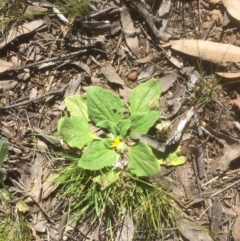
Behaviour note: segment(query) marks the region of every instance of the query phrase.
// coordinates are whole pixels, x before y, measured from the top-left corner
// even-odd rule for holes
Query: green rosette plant
[[[127,171],[139,177],[149,177],[158,173],[160,169],[160,165],[158,159],[153,153],[151,148],[145,143],[135,138],[135,133],[146,134],[160,117],[159,102],[161,91],[159,80],[153,79],[139,85],[132,90],[128,99],[129,105],[127,109],[119,96],[110,91],[98,86],[92,86],[87,89],[86,97],[79,95],[70,96],[65,98],[65,103],[70,116],[61,118],[58,123],[58,130],[62,136],[64,141],[71,147],[84,150],[79,160],[78,165],[83,169],[95,171],[100,170],[101,174],[94,177],[95,181],[105,187],[116,181],[122,172]],[[92,124],[105,131],[100,135],[93,131]]]

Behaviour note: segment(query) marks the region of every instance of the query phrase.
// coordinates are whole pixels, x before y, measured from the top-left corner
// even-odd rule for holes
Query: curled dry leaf
[[[229,44],[215,43],[215,42],[200,40],[190,40],[184,39],[182,40],[170,41],[171,48],[177,51],[205,60],[211,61],[218,64],[221,64],[229,62],[240,62],[240,48]]]

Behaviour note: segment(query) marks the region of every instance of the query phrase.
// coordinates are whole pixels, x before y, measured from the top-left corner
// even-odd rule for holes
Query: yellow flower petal
[[[121,142],[120,138],[116,137],[112,143],[111,146],[111,148],[114,148],[118,146]]]

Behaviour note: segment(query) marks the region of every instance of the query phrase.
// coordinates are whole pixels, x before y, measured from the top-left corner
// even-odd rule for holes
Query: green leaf
[[[75,95],[73,96],[69,96],[65,98],[65,104],[71,116],[83,116],[87,122],[89,121],[89,117],[88,116],[86,100],[83,96],[79,95]]]
[[[111,136],[113,137],[103,139],[102,141],[107,148],[110,149],[111,149],[111,145],[114,140],[114,136]]]
[[[125,120],[120,120],[117,125],[119,128],[119,135],[124,138],[126,136],[129,129],[131,125],[131,120],[129,119],[123,119]]]
[[[154,124],[158,119],[160,116],[160,112],[158,111],[153,111],[149,112],[146,112],[133,114],[130,118],[131,122],[132,122],[131,127],[131,132],[133,133],[146,134],[148,131]]]
[[[94,178],[93,179],[93,180],[101,185],[103,189],[104,189],[119,179],[119,176],[121,172],[118,170],[113,169],[109,171],[108,172],[101,175],[97,176]]]
[[[107,129],[108,131],[116,136],[117,135],[119,135],[120,131],[120,129],[118,128],[116,123],[106,120],[98,122],[97,126],[103,128]]]
[[[10,193],[6,190],[2,189],[0,189],[0,194],[1,198],[2,198],[7,201],[10,201],[11,199]]]
[[[80,149],[92,142],[92,141],[96,139],[101,139],[93,133],[89,125],[84,118],[85,117],[79,116],[71,116],[70,118],[66,117],[61,118],[58,122],[58,130],[67,144],[72,147],[76,147]]]
[[[5,157],[6,157],[9,147],[9,142],[4,138],[3,137],[0,141],[0,168],[2,165]]]
[[[92,86],[87,89],[87,102],[88,112],[91,120],[92,120],[97,124],[102,121],[107,120],[116,123],[124,117],[124,112],[125,110],[124,105],[119,96],[108,90],[106,90],[100,87],[94,86]]]
[[[174,152],[169,154],[165,160],[164,159],[160,159],[159,162],[160,165],[173,166],[178,166],[183,164],[187,161],[186,160],[185,156],[181,156],[180,153],[181,150],[180,145]]]
[[[160,170],[160,166],[157,159],[153,153],[152,152],[151,148],[146,144],[142,142],[139,142],[139,143],[132,147],[128,147],[128,160],[129,164],[128,167],[130,172],[138,176],[144,176],[146,177],[156,175]]]
[[[129,109],[131,114],[133,114],[141,112],[147,112],[153,110],[158,110],[159,106],[159,101],[161,93],[160,84],[159,80],[157,79],[152,79],[144,83],[140,84],[132,90],[130,95],[128,99],[130,104],[130,105]]]
[[[91,170],[98,170],[104,167],[111,166],[116,162],[119,157],[115,151],[107,148],[104,141],[95,141],[88,145],[81,158],[80,159],[78,164],[80,168]]]
[[[5,168],[0,168],[0,182],[5,181],[7,177],[7,172]]]

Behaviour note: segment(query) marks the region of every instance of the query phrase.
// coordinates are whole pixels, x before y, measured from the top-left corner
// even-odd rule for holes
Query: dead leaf
[[[38,91],[36,87],[34,87],[33,89],[32,87],[29,98],[32,99],[33,99],[37,97]]]
[[[160,139],[149,135],[141,134],[135,134],[136,138],[137,138],[143,142],[147,143],[149,146],[159,151],[164,153],[166,149],[166,144],[164,139]]]
[[[174,97],[167,101],[167,102],[166,106],[162,106],[162,112],[164,117],[169,118],[170,118],[176,114],[180,109],[185,99],[186,92],[186,88],[183,86],[175,93]]]
[[[85,75],[84,73],[79,73],[70,80],[69,85],[65,92],[65,97],[68,96],[70,96],[76,94],[77,91],[81,85],[82,80],[84,79]]]
[[[238,206],[232,205],[232,209],[237,213],[237,217],[232,228],[232,234],[234,241],[240,241],[240,228],[239,230],[240,224],[240,208]]]
[[[233,0],[222,0],[222,1],[228,12],[231,16],[237,20],[239,20],[240,22],[240,16],[239,5],[239,1]]]
[[[164,76],[159,79],[162,92],[163,93],[167,91],[168,89],[172,87],[174,83],[177,79],[177,74],[173,73],[172,72],[171,74]]]
[[[34,184],[30,193],[29,194],[35,198],[35,199],[39,201],[42,189],[42,167],[44,160],[44,156],[41,154],[37,152],[36,151],[36,156],[34,162],[31,167],[30,169],[31,177],[33,181]]]
[[[55,184],[53,183],[55,179],[59,176],[58,174],[54,174],[50,173],[50,174],[44,182],[42,188],[43,192],[42,190],[42,199],[46,199],[53,191],[55,191],[58,186],[58,184]]]
[[[142,70],[139,75],[137,79],[139,81],[143,79],[145,79],[151,76],[155,71],[155,66],[156,65],[152,64],[150,65],[149,65],[142,69]]]
[[[180,231],[185,238],[190,241],[194,240],[195,241],[214,241],[207,232],[203,229],[205,228],[192,221],[188,219],[184,218],[179,220],[179,227]]]
[[[107,65],[107,66],[101,68],[101,71],[103,74],[107,79],[110,83],[116,83],[123,86],[124,85],[124,81],[120,78],[116,72],[115,67],[114,69],[111,65]]]
[[[188,162],[186,162],[185,165],[176,167],[176,173],[178,177],[179,183],[177,184],[179,187],[179,189],[183,189],[181,188],[183,187],[185,193],[185,197],[189,199],[192,199],[198,192],[195,185],[195,181],[191,180],[194,175],[194,173],[191,164]]]
[[[1,80],[0,83],[0,90],[8,90],[12,89],[16,86],[18,82],[14,80]]]
[[[240,49],[239,47],[228,44],[217,43],[209,41],[199,40],[190,40],[184,39],[182,40],[170,41],[171,48],[175,50],[192,56],[202,58],[200,59],[211,61],[218,64],[222,64],[228,62],[240,62]]]
[[[0,59],[0,73],[2,73],[9,69],[13,66],[13,64],[4,60]]]
[[[240,73],[239,72],[235,73],[221,72],[216,72],[216,74],[224,78],[231,79],[235,78],[239,78],[240,77]]]
[[[43,13],[47,11],[47,9],[39,6],[38,6],[31,5],[27,6],[26,10],[25,10],[23,15],[26,16],[32,16],[34,13],[34,15],[38,15]]]
[[[216,132],[209,126],[204,122],[201,127],[202,129],[210,135],[214,137],[224,146],[222,150],[223,154],[220,158],[213,163],[212,168],[214,170],[225,171],[228,167],[231,162],[239,157],[240,157],[240,141],[239,139],[235,139],[221,133]]]
[[[169,37],[171,37],[172,36],[166,33],[165,32],[166,26],[167,28],[168,18],[169,14],[171,5],[171,0],[165,0],[164,2],[163,0],[158,11],[159,18],[162,20],[162,24],[159,30],[162,40],[167,41]]]
[[[9,43],[16,38],[23,35],[30,33],[34,31],[43,25],[45,23],[41,20],[34,20],[36,21],[29,22],[17,27],[12,28],[9,32],[6,37],[4,37],[0,43],[0,49],[7,45]]]
[[[74,64],[78,66],[82,69],[86,71],[86,72],[90,77],[92,75],[91,70],[91,69],[88,65],[81,61],[76,61],[78,62],[72,62],[72,64]]]
[[[124,4],[121,9],[121,16],[122,28],[130,30],[135,31],[135,29],[130,15],[128,9]],[[125,34],[125,37],[127,45],[137,58],[138,56],[139,58],[139,47],[138,38],[137,36],[131,37],[127,37]]]

